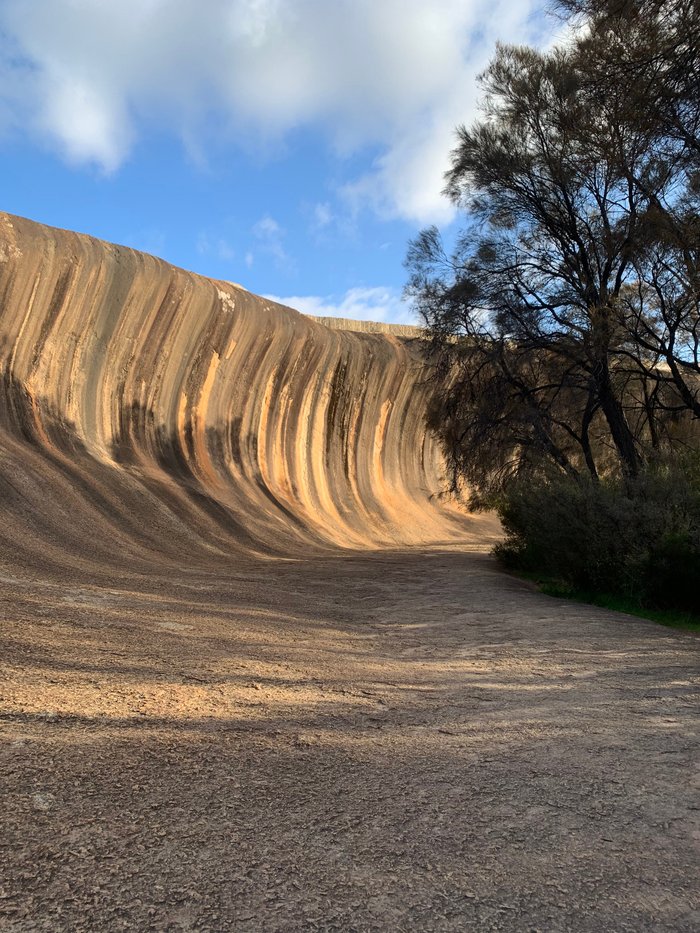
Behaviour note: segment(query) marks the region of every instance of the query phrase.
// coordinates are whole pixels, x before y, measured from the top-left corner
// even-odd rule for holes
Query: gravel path
[[[153,574],[96,582],[4,579],[1,592],[0,697],[0,931],[315,931],[697,931],[700,927],[700,772],[698,756],[698,637],[595,608],[554,600],[503,574],[485,555],[438,549],[309,560],[240,562],[227,574],[196,571],[175,581]]]

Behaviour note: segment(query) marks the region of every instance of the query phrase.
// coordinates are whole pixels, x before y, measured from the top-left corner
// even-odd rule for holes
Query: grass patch
[[[516,571],[515,575],[536,584],[540,591],[547,595],[593,605],[650,620],[666,626],[700,633],[700,616],[688,612],[647,608],[630,598],[575,589],[563,582],[532,573]]]

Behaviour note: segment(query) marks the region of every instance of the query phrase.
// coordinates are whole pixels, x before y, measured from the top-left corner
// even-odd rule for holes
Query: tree
[[[613,466],[610,451],[625,476],[638,475],[649,447],[660,444],[664,409],[695,409],[698,341],[697,210],[692,137],[697,138],[697,99],[682,93],[670,42],[665,40],[667,87],[646,111],[641,109],[640,67],[625,64],[616,83],[605,78],[614,63],[626,60],[614,51],[624,38],[620,17],[602,0],[599,13],[592,13],[593,0],[562,4],[588,16],[588,30],[572,45],[544,54],[528,48],[500,47],[482,79],[485,95],[482,117],[470,128],[460,127],[445,191],[466,213],[467,224],[449,256],[436,229],[424,230],[410,246],[407,260],[410,276],[407,290],[429,329],[442,387],[433,414],[434,424],[443,419],[443,434],[452,463],[482,489],[501,483],[512,472],[537,470],[549,462],[570,476],[586,470],[594,477]],[[473,443],[489,435],[498,452],[487,467]],[[663,8],[663,0],[650,0],[625,6]]]
[[[601,89],[614,86],[623,88],[630,105],[630,118],[651,127],[670,148],[684,152],[686,159],[697,167],[700,161],[700,120],[698,112],[700,93],[700,10],[697,0],[555,0],[555,5],[569,18],[574,28],[579,27],[577,47],[587,60],[590,85]]]
[[[589,90],[598,95],[611,85],[622,90],[626,103],[625,122],[644,134],[655,156],[651,171],[640,173],[622,156],[619,162],[629,181],[650,204],[645,219],[645,240],[635,260],[637,287],[624,296],[625,325],[633,337],[630,356],[647,375],[655,375],[658,388],[675,388],[673,408],[689,410],[700,418],[700,399],[698,391],[698,360],[700,289],[700,225],[698,221],[700,202],[700,4],[695,0],[560,0],[559,5],[585,27],[578,41],[578,55],[586,61],[586,79]],[[648,358],[657,359],[661,366],[648,367]]]

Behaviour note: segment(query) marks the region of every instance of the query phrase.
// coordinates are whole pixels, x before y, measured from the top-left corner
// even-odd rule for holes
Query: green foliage
[[[510,568],[538,574],[560,582],[571,590],[623,597],[640,606],[662,609],[670,608],[700,613],[700,484],[690,471],[677,466],[658,465],[634,479],[609,479],[599,483],[569,480],[558,476],[548,480],[512,483],[495,504],[506,531],[506,540],[495,549],[498,557]]]
[[[449,252],[435,227],[425,230],[409,245],[407,294],[427,326],[437,394],[430,421],[441,437],[449,465],[479,493],[488,495],[527,473],[535,480],[550,466],[568,478],[588,474],[593,481],[614,472],[634,479],[662,451],[678,451],[687,441],[688,425],[700,422],[700,4],[695,0],[556,0],[554,5],[575,18],[569,41],[544,52],[525,47],[499,46],[482,77],[482,112],[472,125],[459,127],[444,190],[468,221]]]
[[[476,504],[498,508],[508,537],[496,552],[508,566],[547,577],[570,591],[622,599],[628,604],[700,612],[700,455],[687,460],[686,450],[700,450],[700,8],[697,0],[555,0],[554,5],[573,19],[569,40],[544,52],[525,47],[499,46],[482,77],[482,112],[473,125],[459,127],[444,190],[468,220],[449,254],[436,228],[425,229],[408,247],[408,292],[431,337],[427,351],[435,370],[435,391],[428,424],[441,438],[456,490],[466,483]]]
[[[557,598],[563,598],[591,604],[604,608],[650,620],[666,626],[700,632],[700,615],[687,611],[675,609],[652,609],[640,604],[638,600],[622,596],[575,589],[558,581],[546,578],[539,574],[520,573],[519,575],[536,583],[541,592]]]

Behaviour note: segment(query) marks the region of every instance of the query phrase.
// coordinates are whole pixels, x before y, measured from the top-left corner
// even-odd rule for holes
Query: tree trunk
[[[589,398],[584,413],[582,421],[581,438],[581,446],[583,451],[586,464],[592,479],[597,484],[599,477],[591,445],[589,431],[596,409],[593,395],[589,393]]]
[[[640,473],[641,462],[634,436],[625,415],[623,407],[615,392],[610,376],[607,360],[600,362],[596,370],[595,377],[600,407],[606,419],[624,474],[629,477],[635,477]]]

